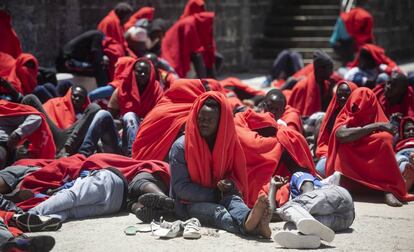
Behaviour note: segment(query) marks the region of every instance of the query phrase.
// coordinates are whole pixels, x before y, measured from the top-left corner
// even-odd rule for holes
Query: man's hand
[[[276,175],[272,178],[271,183],[278,189],[282,187],[282,186],[289,182],[289,178],[287,177],[283,177]]]
[[[234,190],[235,187],[233,181],[226,179],[222,179],[224,180],[220,180],[217,184],[217,186],[222,193],[226,193],[232,190]]]
[[[19,135],[17,133],[13,132],[14,133],[11,133],[7,142],[7,146],[9,150],[14,150],[19,142],[21,140]]]

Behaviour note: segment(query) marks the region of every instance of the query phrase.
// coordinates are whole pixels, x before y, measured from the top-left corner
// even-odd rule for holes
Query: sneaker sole
[[[319,237],[323,240],[327,242],[331,242],[334,240],[335,234],[333,230],[319,222],[319,221],[311,219],[305,219],[303,220],[302,220],[297,223],[297,227],[300,232],[307,235],[315,235]]]
[[[30,244],[30,250],[28,251],[51,251],[55,244],[55,240],[53,237],[45,236],[34,236],[31,241]]]
[[[36,215],[26,213],[20,216],[16,219],[16,223],[17,227],[27,232],[27,231],[31,232],[50,231],[56,231],[61,228],[62,224],[59,218],[51,218],[44,222]]]
[[[287,231],[282,231],[275,234],[274,239],[277,243],[283,247],[293,249],[315,249],[320,247],[321,243],[321,241],[319,237],[312,235],[301,235],[293,232]]]
[[[148,193],[139,197],[138,202],[147,207],[156,208],[169,209],[173,209],[174,207],[174,200],[165,196],[153,193]]]
[[[163,211],[158,210],[154,209],[150,209],[146,207],[145,207],[137,210],[136,215],[136,217],[145,223],[149,223],[154,220],[158,220],[162,215],[163,217]]]

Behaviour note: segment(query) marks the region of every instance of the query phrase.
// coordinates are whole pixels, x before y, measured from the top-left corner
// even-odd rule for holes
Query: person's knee
[[[113,118],[111,114],[106,110],[99,110],[95,116],[96,119],[101,122],[105,124],[109,123],[113,123]]]
[[[139,119],[135,113],[133,112],[127,112],[127,113],[123,115],[122,119],[124,123],[125,126],[129,127],[133,127],[138,125]]]
[[[33,94],[29,94],[24,96],[21,102],[22,104],[31,105],[38,103],[41,104],[40,100],[34,95]]]

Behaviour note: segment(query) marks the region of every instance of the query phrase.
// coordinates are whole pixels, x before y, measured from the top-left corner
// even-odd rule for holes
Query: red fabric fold
[[[343,125],[349,128],[356,127],[362,127],[369,124],[379,122],[389,122],[385,115],[373,92],[366,88],[358,88],[352,93],[343,109],[341,111],[336,120],[329,142],[326,175],[329,176],[335,171],[341,172],[344,176],[372,189],[393,193],[399,200],[408,201],[414,200],[414,196],[407,193],[406,187],[395,158],[392,143],[392,135],[386,132],[378,132],[364,137],[352,142],[340,144],[336,137],[336,133]]]
[[[187,3],[181,16],[180,19],[182,19],[186,17],[191,16],[197,13],[204,12],[206,11],[205,7],[205,3],[204,0],[189,0]]]
[[[108,76],[111,81],[114,77],[115,71],[115,66],[119,58],[124,56],[125,54],[124,46],[112,38],[110,37],[105,37],[105,38],[102,42],[103,51],[106,56],[108,56],[109,60],[108,71]]]
[[[327,125],[333,114],[337,109],[338,107],[336,94],[335,94],[332,99],[327,109],[324,117],[321,124],[317,141],[316,155],[319,159],[320,158],[327,155],[328,151],[328,145],[331,132],[328,131],[327,126]],[[339,84],[346,83],[352,92],[357,88],[357,85],[349,81],[341,81],[341,82],[337,84],[337,88]]]
[[[270,137],[264,137],[255,131],[256,130],[270,127],[275,129],[275,135],[277,131],[278,126],[273,116],[269,113],[256,113],[251,109],[249,109],[244,112],[237,113],[235,119],[236,131],[243,149],[246,160],[248,187],[248,202],[245,203],[250,207],[253,206],[258,197],[262,187],[266,185],[274,174],[283,151],[282,147],[277,140],[276,136]]]
[[[159,83],[156,79],[155,69],[151,62],[145,58],[137,59],[130,57],[126,57],[120,59],[117,63],[117,67],[123,70],[118,74],[118,69],[116,72],[114,81],[120,83],[118,87],[118,99],[121,116],[128,112],[132,112],[136,113],[138,117],[143,118],[148,114],[162,97],[163,95],[163,91]],[[142,95],[141,93],[140,95],[134,69],[135,64],[138,60],[146,61],[150,66],[150,77],[147,85]]]
[[[356,48],[358,49],[362,47],[365,43],[371,43],[374,41],[373,26],[373,18],[371,14],[365,10],[358,7],[356,7],[351,9],[348,13],[344,12],[341,12],[340,16],[344,23],[347,31],[350,36],[354,39]]]
[[[205,93],[198,97],[192,107],[186,124],[185,133],[185,158],[187,163],[188,171],[192,181],[205,187],[216,188],[217,182],[225,178],[230,179],[234,182],[242,194],[246,202],[248,202],[247,179],[246,162],[241,145],[237,136],[234,123],[233,114],[230,106],[227,102],[226,97],[220,93],[212,91]],[[220,118],[214,147],[211,152],[204,138],[200,135],[197,122],[198,115],[206,99],[212,98],[218,102],[221,108]]]
[[[173,82],[170,88],[165,92],[164,96],[154,108],[152,111],[150,111],[141,124],[132,148],[132,158],[140,160],[154,159],[157,160],[164,160],[170,149],[180,130],[188,119],[188,115],[193,103],[201,94],[205,92],[205,89],[200,79],[180,79]]]
[[[301,118],[300,111],[294,108],[289,105],[286,105],[284,114],[282,116],[280,119],[284,121],[287,125],[288,127],[301,133],[303,132],[303,124]]]
[[[124,37],[124,29],[119,19],[114,10],[112,10],[104,17],[98,25],[98,30],[102,31],[107,37],[111,37],[112,38],[122,45],[126,46],[126,41]]]
[[[184,78],[190,69],[191,59],[191,55],[194,53],[202,53],[206,67],[211,68],[215,61],[215,44],[213,34],[213,30],[214,12],[203,12],[179,20],[167,31],[162,43],[162,58],[166,59],[175,70],[180,78]]]
[[[54,141],[53,136],[46,122],[44,115],[32,107],[31,106],[14,103],[3,100],[0,99],[0,118],[5,117],[36,115],[42,117],[42,122],[38,129],[35,131],[25,139],[22,139],[22,141],[27,140],[31,143],[29,147],[29,153],[31,158],[54,158],[56,149]]]
[[[150,20],[148,21],[152,21],[154,17],[155,9],[156,8],[148,7],[142,7],[132,15],[131,16],[128,21],[124,24],[125,31],[127,31],[129,28],[134,26],[137,21],[144,18]]]
[[[20,41],[17,35],[12,27],[12,22],[11,17],[6,11],[2,10],[0,10],[0,33],[2,38],[0,41],[0,52],[3,52],[8,54],[15,58],[17,58],[22,52]]]
[[[11,84],[16,90],[24,95],[30,94],[37,85],[38,61],[33,55],[24,53],[20,54],[16,59],[13,58],[7,54],[0,52],[0,76],[8,80]],[[26,66],[30,62],[35,68],[30,68]],[[0,90],[5,93],[5,91],[2,87]]]
[[[382,64],[388,65],[387,66],[386,70],[384,71],[389,74],[394,70],[398,70],[399,72],[399,69],[395,61],[386,56],[385,51],[384,49],[376,45],[372,44],[366,44],[361,47],[361,51],[363,49],[369,52],[378,66]],[[348,67],[355,67],[359,65],[359,52],[358,54],[354,61],[348,64]]]
[[[392,106],[389,104],[385,96],[384,91],[385,84],[378,84],[373,90],[385,114],[388,118],[394,113],[402,113],[404,117],[405,116],[414,116],[414,92],[412,87],[408,86],[407,90],[401,103],[400,104],[396,104]]]
[[[297,83],[293,89],[288,100],[288,104],[299,111],[302,116],[309,116],[314,113],[322,110],[321,96],[319,87],[315,79],[314,73],[312,71],[304,78]],[[329,83],[325,82],[326,84],[323,90],[328,91],[328,84]]]
[[[64,129],[69,128],[72,124],[76,122],[77,120],[74,108],[72,102],[72,88],[70,88],[66,94],[66,95],[62,97],[58,97],[50,99],[45,103],[44,102],[43,107],[49,117],[60,129]],[[85,109],[91,103],[88,97],[83,109]]]

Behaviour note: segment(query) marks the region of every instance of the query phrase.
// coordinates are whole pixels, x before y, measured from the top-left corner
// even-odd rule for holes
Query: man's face
[[[139,88],[140,88],[144,89],[147,85],[149,81],[150,75],[150,65],[145,61],[138,61],[135,65],[134,72],[135,70],[136,80]]]
[[[324,81],[329,79],[333,72],[333,65],[330,64],[322,66],[316,67],[315,67],[314,71],[316,82],[319,84],[323,83]]]
[[[349,97],[351,93],[351,91],[348,85],[344,83],[341,83],[338,88],[336,93],[337,103],[341,109],[344,106]]]
[[[404,94],[407,90],[408,85],[402,80],[398,79],[390,79],[392,80],[386,82],[384,88],[384,95],[388,101],[391,101],[395,99],[398,99],[404,95]]]
[[[414,122],[412,121],[407,121],[404,125],[403,131],[403,135],[404,139],[410,138],[414,138]]]
[[[204,105],[199,112],[197,120],[199,131],[201,136],[205,138],[213,137],[216,133],[218,128],[220,114],[217,110],[217,109],[209,107]]]
[[[271,95],[271,96],[264,100],[264,110],[265,112],[269,112],[273,114],[276,120],[280,119],[285,111],[285,104],[283,100],[284,99],[280,99],[275,95]]]
[[[79,87],[75,87],[72,91],[72,95],[71,97],[72,103],[76,112],[82,111],[83,108],[87,100],[87,92],[83,89]]]

